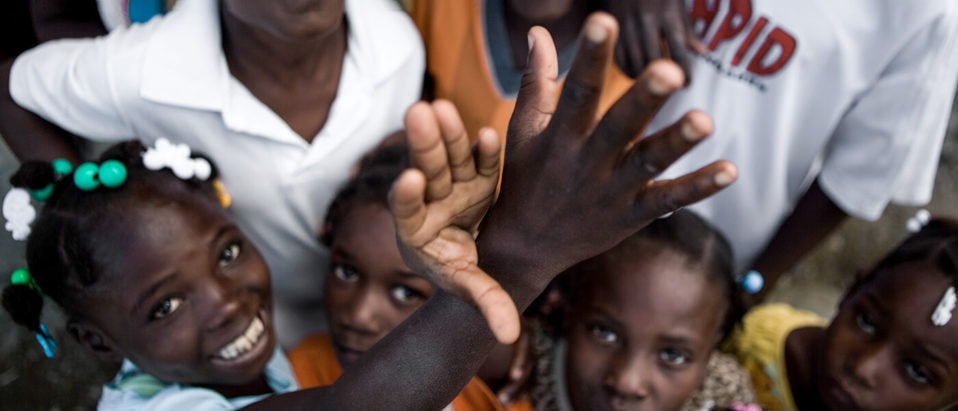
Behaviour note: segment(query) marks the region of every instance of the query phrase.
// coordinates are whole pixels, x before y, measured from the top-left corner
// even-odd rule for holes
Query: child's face
[[[394,222],[388,210],[377,204],[364,204],[348,212],[338,226],[332,241],[332,270],[326,277],[325,298],[330,325],[330,331],[339,361],[344,367],[351,363],[415,311],[432,293],[431,284],[425,279],[413,273],[402,260],[396,242]]]
[[[709,356],[717,341],[725,308],[722,293],[695,268],[688,266],[686,258],[670,250],[657,247],[655,252],[643,253],[614,263],[606,259],[603,272],[588,280],[594,284],[580,296],[572,310],[570,326],[566,331],[569,347],[568,355],[567,382],[571,401],[575,409],[590,410],[678,410],[703,380]]]
[[[83,298],[85,318],[79,320],[75,330],[81,342],[96,351],[113,351],[132,361],[144,371],[164,381],[208,385],[241,385],[257,381],[273,352],[276,343],[271,320],[270,278],[267,266],[257,250],[228,218],[222,208],[210,201],[189,199],[176,202],[138,204],[108,224],[97,261],[110,261],[98,281]]]
[[[903,264],[878,273],[864,283],[841,303],[838,313],[826,332],[823,377],[818,379],[818,390],[829,409],[894,410],[939,410],[958,401],[958,315],[943,327],[933,326],[931,316],[948,286],[952,284],[950,279],[928,264],[915,262]]]

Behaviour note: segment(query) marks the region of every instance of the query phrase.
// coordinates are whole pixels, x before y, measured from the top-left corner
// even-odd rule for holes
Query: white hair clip
[[[926,225],[927,225],[931,218],[931,215],[929,211],[925,209],[921,209],[916,212],[915,216],[909,218],[906,224],[907,229],[911,233],[916,233],[920,231]]]
[[[31,231],[30,225],[34,220],[36,216],[36,212],[30,201],[31,197],[27,190],[20,188],[12,188],[6,195],[3,200],[2,211],[4,217],[7,221],[4,227],[13,234],[12,235],[15,240],[22,241],[27,239]]]
[[[164,138],[159,138],[154,147],[148,149],[143,155],[143,164],[148,169],[156,171],[165,168],[170,168],[177,177],[184,180],[195,177],[201,180],[207,180],[211,174],[211,165],[207,160],[200,158],[191,158],[191,152],[189,147],[185,144],[175,144]]]
[[[956,307],[956,300],[958,300],[958,295],[957,297],[955,287],[951,286],[947,290],[939,302],[932,315],[931,320],[934,325],[940,327],[944,326],[948,324]]]

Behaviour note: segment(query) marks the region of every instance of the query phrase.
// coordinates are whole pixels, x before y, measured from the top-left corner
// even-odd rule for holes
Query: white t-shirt
[[[129,411],[232,410],[242,408],[259,401],[271,394],[231,398],[227,399],[220,394],[207,388],[180,384],[168,384],[140,371],[131,361],[124,360],[122,367],[112,382],[104,386],[98,405],[98,411]],[[277,349],[267,364],[263,372],[267,384],[274,393],[284,393],[299,390],[289,363],[281,350]]]
[[[746,268],[763,248],[816,177],[827,195],[849,215],[870,220],[878,219],[888,202],[917,206],[930,200],[937,164],[958,76],[958,2],[935,0],[854,0],[840,1],[722,0],[714,2],[695,1],[691,8],[694,24],[709,52],[694,59],[691,86],[671,99],[652,123],[652,130],[663,128],[691,109],[700,109],[711,115],[716,125],[714,134],[671,167],[663,177],[673,177],[696,169],[716,159],[729,159],[739,166],[739,181],[715,196],[692,207],[727,234],[735,250],[738,269]]]
[[[357,160],[390,133],[401,128],[404,111],[420,97],[425,54],[417,31],[406,13],[393,0],[347,0],[348,42],[338,90],[324,127],[309,144],[229,73],[222,49],[217,0],[181,0],[167,16],[117,30],[101,38],[51,41],[18,57],[11,72],[11,95],[18,104],[77,135],[100,141],[115,141],[138,138],[149,144],[163,136],[211,156],[219,168],[222,180],[234,199],[231,210],[240,226],[262,252],[272,271],[276,325],[282,346],[289,347],[306,335],[325,331],[325,319],[322,313],[322,279],[328,265],[328,253],[315,238],[329,203]]]

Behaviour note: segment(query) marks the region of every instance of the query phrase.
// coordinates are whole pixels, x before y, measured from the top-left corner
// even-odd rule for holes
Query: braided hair
[[[153,171],[143,165],[144,146],[137,140],[115,144],[102,154],[98,161],[117,160],[125,166],[127,173],[125,181],[117,188],[102,187],[87,191],[79,189],[73,181],[73,172],[58,179],[51,162],[25,161],[9,181],[13,187],[37,191],[52,184],[52,190],[38,215],[26,244],[26,258],[32,284],[12,284],[4,288],[2,295],[3,306],[15,321],[33,332],[40,332],[40,317],[43,306],[43,295],[49,296],[72,318],[82,318],[84,311],[79,302],[85,291],[96,283],[111,257],[105,236],[116,233],[120,223],[116,217],[128,210],[153,202],[159,202],[198,196],[217,203],[218,196],[214,183],[217,171],[210,160],[201,156],[211,165],[209,179],[190,178],[185,180],[178,178],[168,169]]]

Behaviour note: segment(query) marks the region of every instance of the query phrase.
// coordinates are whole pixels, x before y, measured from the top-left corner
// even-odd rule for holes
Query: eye
[[[182,298],[173,297],[166,299],[156,306],[156,308],[152,311],[150,315],[150,319],[153,320],[160,319],[168,316],[177,310],[183,302]]]
[[[348,265],[342,264],[336,264],[333,269],[334,276],[340,280],[347,282],[354,282],[358,281],[359,276],[358,271],[354,268]]]
[[[874,335],[876,331],[876,327],[873,321],[863,312],[859,312],[855,317],[856,323],[861,330],[865,333],[869,335]]]
[[[588,330],[590,335],[599,341],[604,344],[614,344],[619,341],[619,337],[617,333],[609,328],[604,326],[600,324],[593,324],[588,326]]]
[[[907,361],[904,366],[907,377],[914,382],[923,385],[928,385],[932,383],[932,375],[926,368],[914,362]]]
[[[404,303],[410,303],[425,300],[425,296],[421,293],[414,289],[410,287],[400,285],[392,288],[391,293],[392,297],[398,301]]]
[[[237,241],[226,246],[220,253],[218,257],[218,262],[221,267],[226,266],[238,259],[241,253],[241,244]]]
[[[689,362],[690,358],[684,353],[678,350],[674,349],[665,349],[659,352],[659,359],[668,364],[673,365],[681,365]]]

